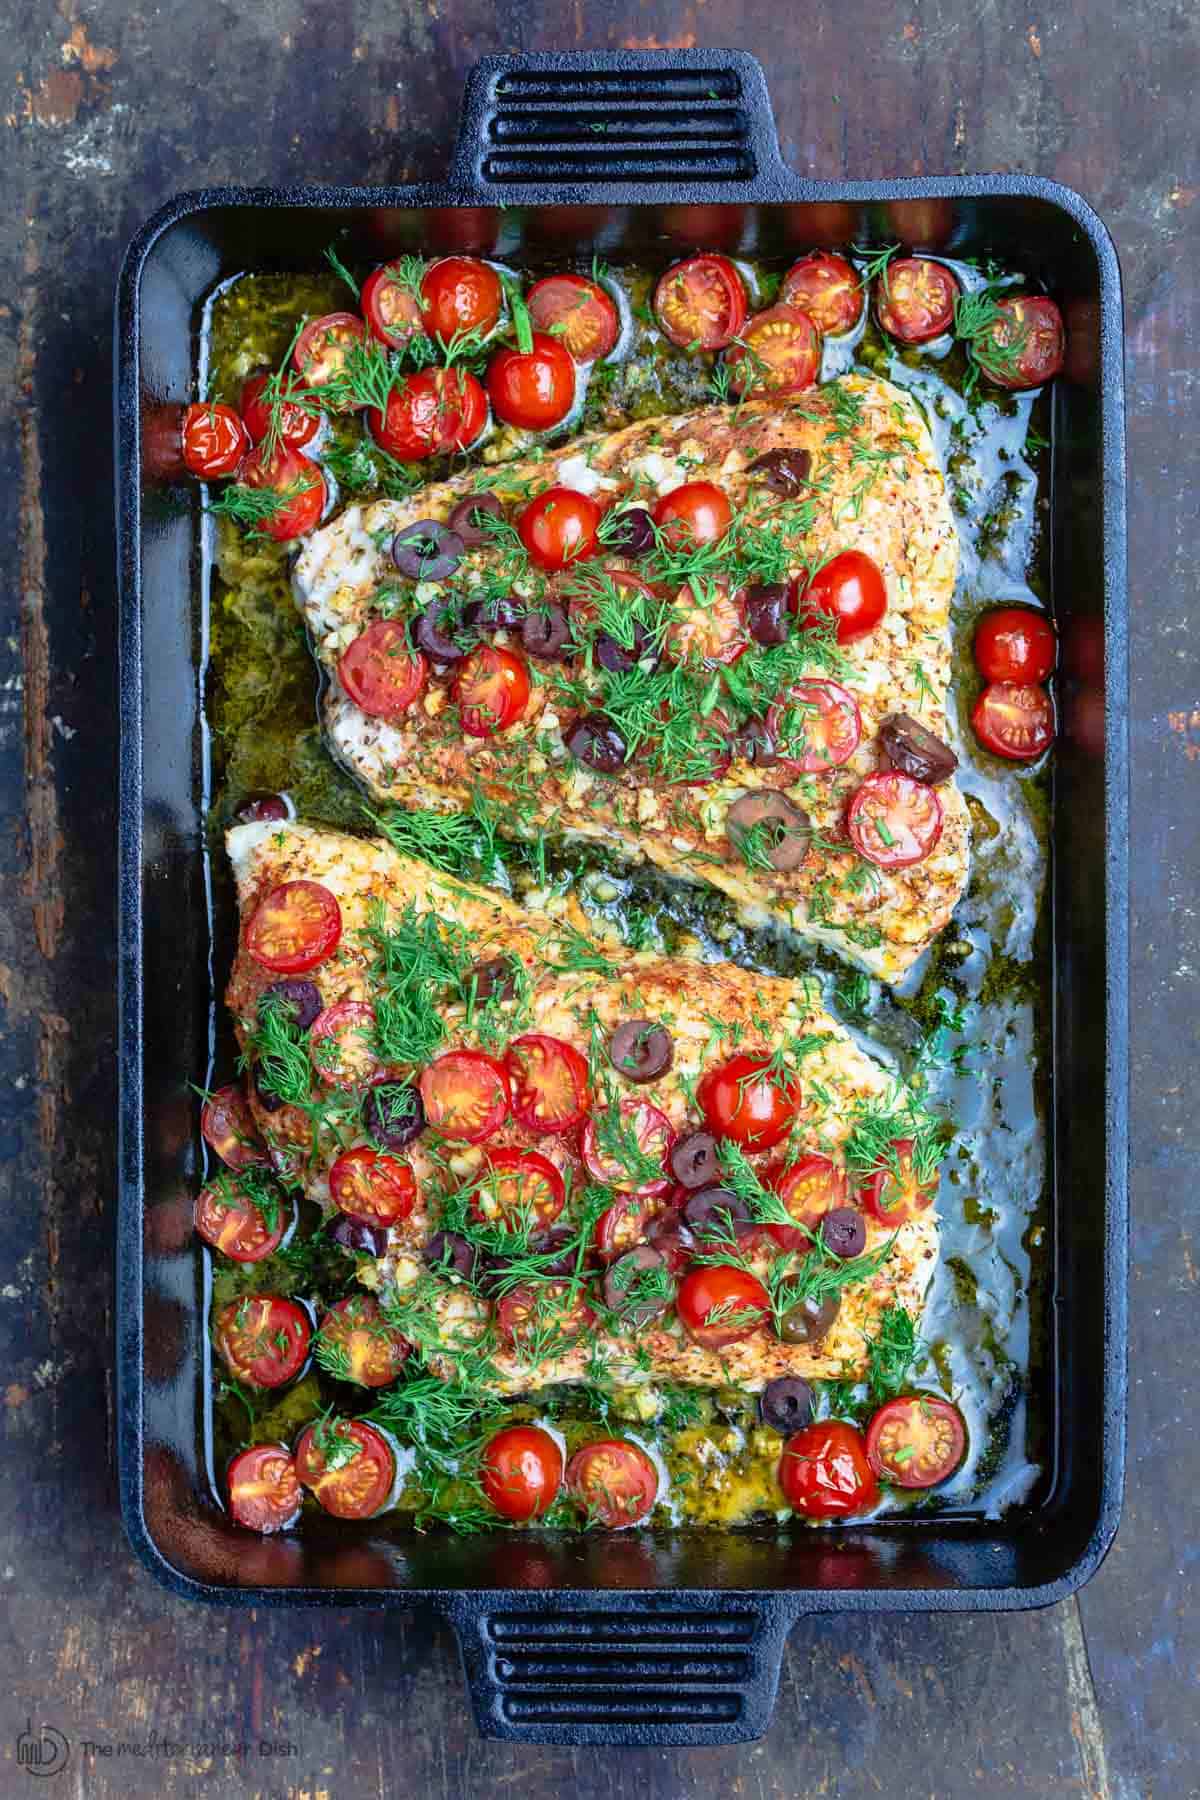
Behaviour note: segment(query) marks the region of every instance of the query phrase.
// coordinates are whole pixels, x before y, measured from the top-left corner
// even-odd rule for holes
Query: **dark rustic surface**
[[[1168,0],[1024,7],[934,0],[744,0],[481,5],[479,0],[168,0],[161,6],[31,0],[8,10],[0,51],[3,285],[0,289],[0,540],[7,548],[0,703],[0,860],[8,895],[0,919],[0,1220],[0,1317],[6,1477],[0,1490],[0,1586],[6,1598],[0,1669],[0,1788],[27,1792],[15,1745],[28,1713],[72,1740],[71,1788],[99,1796],[240,1792],[304,1796],[520,1794],[1082,1796],[1176,1800],[1200,1793],[1195,1432],[1200,1140],[1196,1123],[1200,725],[1195,352],[1200,201],[1194,97],[1200,82],[1200,14]],[[787,158],[823,177],[1022,168],[1079,186],[1111,224],[1125,268],[1129,346],[1134,762],[1134,1215],[1131,1480],[1124,1529],[1108,1564],[1077,1602],[1031,1617],[812,1621],[793,1634],[773,1730],[759,1747],[702,1753],[527,1750],[484,1745],[474,1737],[449,1636],[422,1621],[379,1615],[210,1613],[167,1598],[130,1559],[115,1516],[108,1359],[115,1063],[113,1053],[114,618],[109,443],[110,294],[121,247],[142,217],[176,189],[224,179],[409,179],[442,171],[465,67],[486,50],[694,44],[742,45],[765,61]],[[141,1760],[88,1758],[84,1741],[151,1745]],[[195,1753],[155,1755],[164,1738],[192,1742]],[[259,1754],[263,1737],[294,1753]]]

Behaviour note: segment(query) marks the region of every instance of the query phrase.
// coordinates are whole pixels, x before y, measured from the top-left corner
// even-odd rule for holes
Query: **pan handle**
[[[481,58],[467,77],[450,181],[468,197],[503,202],[519,190],[538,189],[536,199],[548,188],[590,188],[607,183],[670,184],[669,198],[733,197],[726,190],[744,190],[753,183],[756,198],[771,198],[770,188],[786,177],[764,72],[754,56],[737,50],[676,50],[498,55]]]
[[[791,1615],[780,1596],[650,1594],[596,1591],[568,1612],[555,1594],[458,1592],[449,1603],[479,1731],[486,1738],[537,1744],[721,1745],[758,1739],[769,1727]]]

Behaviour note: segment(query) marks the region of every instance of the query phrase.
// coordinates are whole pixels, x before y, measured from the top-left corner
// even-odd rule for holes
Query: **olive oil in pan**
[[[928,1355],[913,1384],[954,1395],[971,1432],[967,1460],[951,1482],[916,1501],[894,1500],[890,1511],[982,1517],[1034,1500],[1045,1471],[1047,1099],[1050,947],[1044,914],[1049,831],[1047,771],[1003,764],[978,747],[968,720],[980,684],[970,652],[976,618],[1000,600],[1048,603],[1048,400],[971,386],[964,347],[903,349],[884,337],[870,317],[855,335],[826,346],[824,378],[856,366],[909,388],[927,416],[946,470],[961,540],[950,729],[972,818],[971,884],[948,928],[896,991],[779,932],[746,928],[726,897],[628,864],[597,846],[534,849],[481,838],[480,878],[528,900],[571,892],[597,931],[613,932],[634,946],[822,978],[827,1005],[903,1075],[923,1072],[929,1104],[956,1127],[941,1186],[942,1255],[922,1327]],[[225,826],[251,793],[288,789],[302,818],[360,831],[371,829],[361,792],[324,752],[314,710],[314,666],[289,591],[287,549],[248,540],[222,520],[211,592],[208,715],[212,736],[212,840],[217,907],[232,910],[232,887],[219,845]],[[755,1403],[739,1393],[668,1392],[655,1422],[645,1394],[565,1391],[504,1408],[503,1419],[550,1418],[572,1447],[608,1429],[632,1434],[657,1453],[671,1475],[671,1504],[656,1519],[725,1526],[786,1513],[775,1478],[781,1438],[759,1425]],[[615,361],[595,367],[571,431],[602,429],[711,402],[712,359],[675,352],[652,327],[650,271],[609,271],[628,323]],[[347,292],[334,276],[259,274],[234,281],[213,302],[207,346],[211,397],[236,403],[244,378],[283,357],[299,318],[345,307]],[[249,1393],[216,1377],[208,1465],[219,1473],[245,1441],[288,1440],[325,1407],[363,1413],[377,1397],[340,1383],[315,1365],[282,1396]],[[300,1229],[287,1249],[250,1269],[213,1258],[213,1304],[246,1291],[293,1293],[326,1304],[353,1290],[342,1256],[316,1236],[318,1209],[302,1200]],[[342,502],[383,492],[388,479],[352,422],[334,421],[328,452]],[[465,1445],[459,1477],[440,1471],[434,1516],[482,1524]],[[430,1484],[409,1471],[394,1520],[403,1527],[428,1513]],[[469,460],[489,464],[529,450],[527,434],[496,430]],[[768,304],[783,269],[758,266],[748,272]],[[967,290],[983,280],[971,264],[952,264]],[[222,1018],[223,1079],[232,1065],[232,1039]],[[429,464],[420,480],[437,479],[445,465]]]

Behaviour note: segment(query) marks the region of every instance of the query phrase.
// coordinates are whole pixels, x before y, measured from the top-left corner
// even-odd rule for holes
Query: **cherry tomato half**
[[[300,450],[311,443],[322,430],[323,419],[314,402],[310,402],[311,410],[293,400],[282,398],[278,407],[277,434],[280,442],[289,449]],[[243,386],[240,399],[241,416],[251,440],[257,445],[269,436],[272,423],[272,409],[268,399],[263,396],[272,377],[265,371],[248,378]]]
[[[654,522],[668,544],[675,548],[687,549],[716,541],[724,537],[732,521],[732,507],[722,488],[708,482],[685,483],[658,501],[654,513]]]
[[[324,1418],[304,1430],[294,1447],[298,1479],[313,1492],[323,1510],[340,1519],[365,1519],[374,1516],[387,1501],[396,1478],[395,1456],[386,1438],[364,1419]]]
[[[767,709],[766,731],[777,750],[781,764],[804,774],[828,773],[847,761],[857,748],[861,737],[861,717],[857,701],[841,684],[825,680],[799,681]]]
[[[770,1314],[770,1301],[765,1287],[753,1274],[733,1264],[694,1265],[684,1277],[676,1294],[676,1308],[679,1318],[692,1339],[704,1348],[719,1349],[744,1339],[762,1326]]]
[[[401,717],[422,692],[429,666],[423,653],[411,649],[404,624],[398,619],[380,619],[372,622],[344,651],[338,665],[339,681],[347,694],[368,716],[391,720]]]
[[[387,1227],[402,1221],[412,1213],[418,1195],[414,1173],[408,1164],[395,1157],[364,1146],[344,1150],[335,1160],[329,1172],[330,1194],[339,1211],[351,1218],[370,1224]]]
[[[553,572],[593,555],[597,547],[597,534],[602,510],[590,497],[570,488],[555,485],[537,496],[524,510],[518,522],[518,533],[532,562],[541,569]]]
[[[588,1170],[597,1182],[644,1198],[667,1193],[674,1183],[666,1165],[676,1134],[666,1114],[649,1102],[627,1097],[619,1103],[619,1125],[614,1125],[610,1109],[603,1117],[594,1113],[584,1124],[580,1142],[581,1153]]]
[[[992,608],[983,615],[976,629],[974,640],[974,659],[986,681],[1036,684],[1045,681],[1053,671],[1056,659],[1056,640],[1054,629],[1044,615],[1024,606]]]
[[[527,664],[516,652],[492,645],[480,645],[462,663],[454,684],[453,697],[458,706],[463,730],[473,737],[489,737],[509,727],[523,716],[530,697],[530,679]]]
[[[806,314],[823,336],[840,336],[852,330],[860,319],[863,308],[863,293],[856,270],[844,257],[830,252],[814,251],[795,263],[784,278],[779,298],[781,303]]]
[[[308,388],[319,389],[338,379],[345,369],[350,348],[364,340],[367,331],[361,318],[348,312],[335,312],[310,321],[303,329],[293,349],[292,360]],[[334,411],[354,410],[356,402],[346,399],[329,403]]]
[[[811,1153],[795,1163],[767,1172],[763,1180],[778,1196],[798,1223],[795,1227],[772,1222],[766,1227],[772,1238],[785,1250],[807,1250],[812,1247],[813,1235],[825,1213],[847,1204],[847,1185],[845,1175],[827,1156]]]
[[[727,258],[716,255],[698,255],[672,266],[659,280],[654,291],[653,308],[659,328],[671,343],[682,349],[712,352],[726,348],[741,331],[747,312],[747,292],[740,273]]]
[[[894,1140],[886,1156],[860,1187],[858,1199],[868,1213],[893,1229],[907,1222],[932,1204],[937,1193],[938,1179],[936,1172],[924,1181],[920,1179],[913,1163],[913,1140]]]
[[[509,1349],[518,1354],[535,1356],[541,1361],[557,1355],[591,1329],[596,1321],[582,1285],[568,1280],[525,1282],[503,1294],[496,1304],[495,1323],[498,1334]]]
[[[851,550],[838,554],[817,571],[806,585],[796,584],[793,603],[802,623],[826,617],[835,620],[837,642],[844,646],[867,636],[882,621],[887,609],[887,595],[883,574],[873,559],[861,551]]]
[[[659,1478],[654,1462],[641,1447],[628,1440],[606,1439],[592,1442],[577,1450],[567,1465],[565,1479],[568,1492],[585,1511],[587,1522],[601,1524],[611,1530],[638,1524],[653,1508],[658,1498]]]
[[[563,1455],[558,1443],[545,1429],[531,1425],[516,1425],[497,1432],[484,1448],[480,1466],[480,1483],[489,1502],[502,1516],[516,1522],[524,1522],[542,1515],[557,1497],[563,1478]]]
[[[742,395],[801,392],[813,386],[819,373],[821,353],[819,333],[807,313],[780,303],[751,317],[739,337],[737,345],[725,355],[735,391]]]
[[[495,326],[501,313],[502,289],[498,275],[489,265],[475,258],[451,256],[432,263],[421,280],[421,291],[425,306],[426,330],[447,345],[457,333],[477,332],[486,336]]]
[[[521,1036],[509,1045],[506,1060],[512,1095],[513,1115],[526,1130],[539,1134],[560,1134],[580,1123],[590,1107],[587,1061],[572,1045],[550,1035],[533,1033]]]
[[[312,1332],[309,1316],[299,1304],[276,1295],[253,1295],[230,1301],[217,1312],[214,1322],[214,1343],[235,1378],[253,1386],[272,1389],[293,1380],[307,1360]]]
[[[892,869],[910,866],[930,855],[941,835],[944,816],[940,798],[933,787],[899,771],[869,775],[852,797],[847,814],[847,832],[857,852],[878,867]]]
[[[269,1221],[258,1203],[258,1196],[245,1189],[241,1183],[226,1179],[207,1183],[196,1199],[195,1230],[211,1246],[235,1262],[249,1265],[262,1260],[278,1248],[294,1210],[280,1195],[275,1194],[273,1218]]]
[[[265,1534],[286,1529],[296,1522],[300,1512],[302,1496],[293,1458],[286,1446],[275,1444],[255,1444],[234,1457],[229,1465],[227,1477],[230,1513],[235,1522],[247,1529]]]
[[[850,1423],[834,1419],[808,1425],[784,1442],[777,1478],[792,1509],[810,1518],[838,1518],[869,1511],[880,1501],[879,1488],[867,1456],[863,1435]]]
[[[609,355],[617,343],[620,332],[620,318],[615,304],[607,292],[595,282],[571,272],[543,278],[533,285],[525,299],[534,328],[557,338],[577,363],[589,364]]]
[[[363,284],[361,295],[362,311],[371,334],[376,340],[395,350],[426,333],[425,313],[421,300],[410,285],[400,279],[401,267],[400,263],[388,263],[376,268]]]
[[[696,1091],[710,1132],[754,1151],[771,1148],[787,1137],[801,1104],[800,1084],[792,1073],[775,1069],[770,1059],[739,1052],[720,1067],[705,1074]]]
[[[365,1002],[343,999],[324,1009],[315,1020],[309,1033],[309,1056],[314,1069],[322,1081],[337,1087],[352,1088],[378,1080],[382,1072],[374,1051],[376,1020],[374,1009]]]
[[[314,881],[303,879],[282,884],[270,890],[255,910],[246,929],[246,951],[261,966],[278,974],[299,974],[315,968],[333,953],[342,935],[342,914],[337,900],[327,887]]]
[[[736,661],[750,645],[739,600],[723,582],[695,579],[679,590],[665,634],[665,644],[677,661],[706,666],[729,665]]]
[[[510,1114],[509,1075],[504,1065],[482,1052],[460,1050],[449,1052],[438,1058],[421,1073],[419,1087],[428,1123],[444,1137],[471,1143],[480,1143],[495,1132]]]
[[[182,456],[188,472],[201,479],[235,475],[250,446],[249,436],[236,410],[228,405],[213,402],[191,404],[184,409],[182,425]]]
[[[200,1127],[203,1138],[228,1167],[235,1170],[268,1165],[269,1157],[256,1126],[243,1090],[239,1085],[230,1084],[211,1094],[201,1109]]]
[[[497,420],[534,432],[547,430],[558,424],[570,411],[575,399],[575,365],[569,351],[554,336],[534,331],[532,347],[527,353],[513,347],[502,347],[490,361],[486,379],[487,392]]]
[[[970,344],[972,357],[991,382],[1010,390],[1021,390],[1039,386],[1062,371],[1065,352],[1065,336],[1062,316],[1056,304],[1044,296],[1000,299],[996,304],[996,315],[990,327]]]
[[[460,368],[426,369],[410,375],[388,394],[385,412],[370,408],[366,419],[373,439],[389,455],[401,461],[421,460],[468,449],[478,438],[487,424],[487,399],[481,384],[472,374]]]
[[[866,1435],[866,1453],[873,1473],[895,1486],[912,1490],[931,1488],[948,1479],[961,1466],[966,1450],[967,1432],[959,1407],[936,1395],[911,1395],[893,1399],[880,1408],[869,1422]]]
[[[328,499],[328,491],[324,474],[308,457],[280,442],[272,455],[266,456],[266,444],[260,445],[247,456],[239,473],[239,485],[254,490],[273,490],[276,497],[272,510],[256,522],[254,529],[278,542],[289,542],[309,532],[320,522]]]
[[[386,1387],[396,1379],[412,1348],[398,1331],[388,1325],[377,1300],[368,1295],[355,1294],[334,1304],[321,1321],[318,1340],[318,1361],[336,1378],[371,1388]]]
[[[985,687],[972,712],[972,726],[979,740],[992,753],[1010,760],[1033,760],[1042,754],[1054,741],[1056,727],[1053,703],[1047,691],[1040,686],[1016,682],[997,681]]]
[[[598,1255],[607,1262],[644,1242],[647,1236],[647,1227],[658,1217],[662,1201],[660,1197],[647,1197],[630,1194],[615,1201],[600,1214],[593,1230],[593,1246]]]
[[[506,1146],[490,1153],[470,1201],[470,1213],[481,1225],[499,1225],[509,1230],[544,1231],[559,1217],[565,1204],[565,1184],[559,1169],[541,1153]]]
[[[891,261],[877,280],[875,301],[876,313],[881,329],[902,343],[920,344],[943,335],[953,326],[955,303],[961,291],[956,277],[945,265],[925,257],[911,257]]]

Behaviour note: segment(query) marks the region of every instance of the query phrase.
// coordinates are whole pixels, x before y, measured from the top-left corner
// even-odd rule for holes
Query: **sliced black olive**
[[[632,647],[621,643],[609,633],[602,631],[597,634],[595,641],[595,658],[600,667],[611,673],[625,673],[639,666],[651,673],[661,661],[661,647],[652,634],[638,621],[632,623]]]
[[[255,1091],[259,1103],[267,1112],[274,1113],[284,1105],[284,1099],[264,1082],[261,1063],[255,1063],[253,1071],[253,1079]]]
[[[454,601],[443,599],[435,601],[416,616],[413,627],[413,640],[416,648],[436,662],[448,664],[460,661],[469,653],[471,632],[464,630],[460,609]]]
[[[794,497],[807,485],[812,463],[811,453],[805,448],[784,449],[780,448],[765,453],[750,464],[750,471],[760,475],[772,490],[789,497]]]
[[[468,602],[463,608],[462,615],[464,623],[472,630],[485,636],[496,631],[513,629],[521,625],[526,613],[525,603],[513,594]]]
[[[295,804],[286,792],[256,792],[248,794],[245,801],[235,814],[235,822],[240,823],[267,822],[282,822],[296,817]]]
[[[550,1258],[545,1263],[539,1263],[539,1278],[568,1279],[575,1275],[578,1263],[577,1242],[576,1234],[568,1227],[555,1226],[530,1241],[530,1251],[540,1258]]]
[[[549,661],[562,659],[568,651],[571,641],[571,623],[566,608],[556,602],[545,602],[529,610],[521,621],[520,631],[522,646],[532,657]]]
[[[759,1406],[760,1416],[764,1424],[786,1435],[802,1428],[810,1422],[813,1409],[812,1390],[806,1381],[798,1377],[781,1377],[768,1382],[760,1395]]]
[[[602,534],[606,548],[618,555],[633,559],[643,556],[653,549],[656,541],[653,521],[649,512],[642,508],[634,507],[621,512],[605,528]]]
[[[730,1230],[737,1232],[753,1225],[754,1221],[746,1201],[730,1189],[715,1184],[690,1194],[683,1208],[683,1216],[687,1224],[696,1232],[714,1231],[718,1235],[727,1236]]]
[[[465,546],[461,537],[439,521],[425,519],[413,523],[397,533],[392,545],[393,561],[401,574],[417,582],[443,580],[454,572],[462,560]]]
[[[778,747],[764,720],[751,719],[738,728],[734,736],[734,756],[756,767],[773,767],[779,762]]]
[[[614,773],[626,765],[628,754],[627,745],[621,733],[603,713],[593,712],[578,717],[565,735],[566,748],[579,762],[600,773]]]
[[[950,778],[958,767],[958,758],[941,739],[908,714],[900,713],[888,716],[880,726],[880,741],[891,763],[903,772],[930,785],[936,785]]]
[[[664,1074],[671,1068],[673,1060],[673,1040],[667,1030],[644,1019],[623,1021],[613,1032],[609,1048],[610,1059],[616,1071],[634,1083],[648,1082]]]
[[[827,1249],[834,1255],[844,1260],[862,1255],[866,1241],[866,1225],[862,1214],[852,1207],[830,1209],[820,1221],[821,1237]]]
[[[277,981],[264,990],[258,1001],[258,1016],[261,1022],[267,1010],[277,1009],[281,1017],[301,1030],[309,1029],[321,1011],[323,1004],[319,989],[313,982],[301,977]]]
[[[474,548],[495,541],[495,537],[481,522],[488,517],[502,521],[505,517],[504,507],[495,494],[479,493],[465,498],[454,507],[447,520],[448,529],[457,535],[464,546]]]
[[[790,633],[790,622],[787,587],[781,583],[751,585],[744,591],[744,615],[747,628],[756,642],[765,646],[777,646],[787,641]]]
[[[333,1241],[349,1251],[365,1252],[373,1256],[382,1256],[388,1249],[388,1231],[386,1227],[378,1226],[340,1214],[333,1224],[330,1234]]]
[[[815,1346],[824,1340],[837,1317],[840,1310],[840,1295],[834,1294],[822,1300],[809,1298],[792,1307],[783,1317],[778,1328],[780,1337],[787,1343]]]
[[[408,1083],[388,1083],[371,1088],[363,1105],[363,1118],[365,1129],[374,1140],[388,1149],[401,1149],[416,1140],[425,1129],[426,1121],[424,1107],[419,1088]]]
[[[628,1252],[615,1261],[605,1274],[602,1290],[605,1305],[631,1326],[643,1326],[666,1310],[673,1300],[673,1284],[661,1276],[654,1280],[646,1279],[650,1271],[666,1270],[665,1258],[649,1245],[642,1245]]]
[[[474,992],[476,1001],[484,1001],[497,997],[505,1001],[515,996],[516,984],[512,960],[507,955],[494,958],[478,961],[472,967],[463,983],[464,993]]]
[[[726,816],[726,833],[733,846],[740,851],[751,866],[766,867],[779,872],[790,872],[800,867],[806,859],[811,841],[811,823],[807,813],[776,791],[756,791],[740,796],[730,807]]]
[[[696,1130],[677,1140],[670,1151],[670,1167],[675,1179],[688,1190],[698,1190],[712,1185],[719,1180],[720,1168],[716,1138],[706,1130]]]
[[[430,1238],[424,1250],[424,1260],[429,1267],[449,1275],[454,1274],[468,1281],[474,1278],[478,1256],[478,1250],[460,1233],[439,1231]]]

